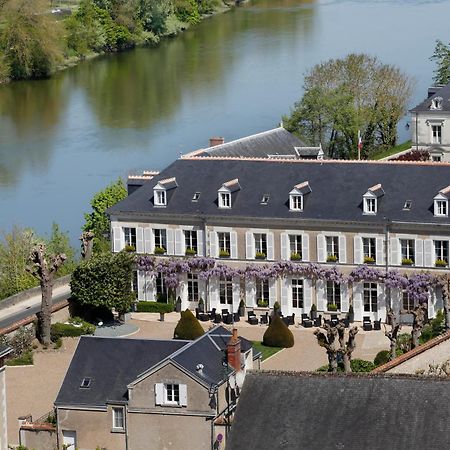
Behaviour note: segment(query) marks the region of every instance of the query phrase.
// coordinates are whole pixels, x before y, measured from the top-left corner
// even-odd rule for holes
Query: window
[[[264,194],[262,197],[261,201],[261,205],[267,205],[269,201],[270,197],[269,194]]]
[[[292,279],[292,307],[295,308],[303,308],[303,299],[304,301],[303,292],[303,280],[301,279],[294,279],[296,278]]]
[[[134,247],[135,250],[136,248],[136,228],[131,228],[127,227],[125,228],[124,229],[124,236],[125,246]]]
[[[197,302],[199,299],[199,293],[198,276],[194,274],[188,273],[188,300],[192,302]]]
[[[223,278],[220,278],[219,285],[219,299],[221,304],[232,304],[232,294],[233,290],[232,279],[231,277],[227,277]]]
[[[364,283],[363,289],[364,307],[364,312],[370,312],[374,313],[378,311],[377,299],[378,295],[377,288],[377,283]]]
[[[300,211],[303,210],[303,195],[297,195],[291,194],[290,197],[290,210],[296,211]]]
[[[179,384],[165,384],[164,387],[165,398],[164,401],[167,404],[173,404],[177,405],[180,404],[180,388]]]
[[[405,311],[410,311],[414,309],[415,305],[413,300],[408,292],[404,290],[402,293],[402,309]]]
[[[336,236],[327,236],[326,239],[327,261],[337,261],[339,258],[339,238]]]
[[[289,235],[290,254],[290,258],[296,260],[301,260],[302,258],[302,236],[300,235]]]
[[[270,296],[269,291],[269,281],[267,280],[258,280],[260,281],[256,281],[256,296],[257,304],[260,300],[267,304],[268,307],[269,303]]]
[[[113,429],[124,429],[124,409],[121,407],[113,407],[112,410],[112,415]]]
[[[166,190],[155,190],[154,193],[154,204],[157,206],[166,206],[167,202]]]
[[[267,234],[257,233],[255,235],[254,233],[255,247],[255,257],[261,259],[265,259],[267,256]]]
[[[192,199],[193,202],[198,202],[199,199],[201,194],[200,192],[195,192]]]
[[[403,207],[403,210],[410,210],[412,206],[412,201],[410,200],[406,200]]]
[[[364,201],[364,213],[367,214],[376,214],[377,210],[377,199],[375,198],[365,198]]]
[[[414,249],[415,244],[414,240],[410,239],[400,239],[401,253],[401,260],[402,264],[408,265],[409,264],[413,264],[415,260],[415,247]]]
[[[431,125],[432,137],[431,143],[434,144],[441,144],[442,142],[442,126],[440,125]]]
[[[376,262],[376,239],[374,238],[363,238],[363,250],[364,262],[367,263],[372,263]]]
[[[92,379],[89,377],[84,377],[80,386],[80,388],[86,389],[90,387],[91,381]]]
[[[435,200],[434,203],[434,215],[437,216],[448,216],[448,200]]]
[[[164,229],[154,229],[155,252],[156,253],[165,253],[167,249],[167,239],[166,230]]]
[[[435,240],[434,242],[435,256],[436,261],[443,261],[448,264],[448,258],[449,242],[446,240]]]
[[[197,238],[197,231],[195,230],[186,230],[184,231],[185,239],[185,248],[187,253],[192,253],[196,254],[198,249]]]
[[[230,237],[230,233],[228,232],[219,232],[218,235],[219,253],[219,257],[229,257],[230,255],[231,250]]]
[[[441,162],[442,160],[442,156],[440,155],[432,155],[432,161],[435,162]]]
[[[339,284],[334,282],[328,281],[326,286],[327,306],[334,305],[336,306],[337,310],[341,310],[341,305],[340,286]]]
[[[165,281],[163,276],[161,272],[159,272],[156,277],[155,281],[156,287],[156,292],[157,300],[166,300],[167,298],[167,289]]]
[[[231,208],[231,193],[219,192],[219,207],[224,208]]]

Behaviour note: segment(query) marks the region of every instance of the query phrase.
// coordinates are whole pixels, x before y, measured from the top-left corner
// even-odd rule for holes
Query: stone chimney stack
[[[209,139],[209,147],[213,147],[219,145],[224,144],[225,141],[223,137],[213,137]]]
[[[233,328],[233,333],[227,345],[227,361],[230,366],[234,368],[237,372],[241,370],[241,342],[238,336],[237,328]]]

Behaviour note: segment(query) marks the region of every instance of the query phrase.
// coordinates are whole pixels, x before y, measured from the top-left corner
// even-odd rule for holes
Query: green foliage
[[[71,247],[68,232],[62,232],[60,229],[58,224],[54,223],[52,225],[52,231],[50,237],[46,242],[46,250],[48,255],[54,255],[64,253],[67,258],[64,264],[59,268],[57,273],[59,278],[72,273],[76,266],[75,255],[75,251],[73,247]]]
[[[263,336],[263,345],[270,347],[276,347],[289,348],[294,346],[294,338],[292,333],[287,326],[281,319],[281,318],[275,315],[272,319],[270,324]]]
[[[403,353],[404,353],[408,352],[411,348],[412,341],[411,334],[409,333],[402,333],[398,335],[397,340],[397,348]]]
[[[203,335],[204,331],[200,323],[188,308],[185,312],[181,312],[181,317],[174,331],[174,339],[193,340]]]
[[[92,231],[94,234],[94,252],[98,253],[102,251],[108,251],[110,247],[109,243],[104,236],[109,233],[109,221],[105,211],[112,206],[127,197],[127,191],[123,181],[120,177],[117,181],[112,183],[102,190],[95,194],[91,202],[92,212],[85,214],[85,219],[86,221],[83,227],[83,231]]]
[[[162,313],[168,313],[173,312],[174,308],[172,304],[162,303],[156,302],[142,301],[137,303],[136,307],[138,312]]]
[[[332,303],[328,303],[330,304],[327,304],[327,310],[330,311],[337,311],[338,309],[337,305]]]
[[[8,366],[14,366],[29,365],[33,365],[33,355],[32,351],[28,351],[18,357],[6,360],[5,363]]]
[[[0,84],[6,82],[9,78],[10,73],[10,69],[9,64],[2,50],[0,48]]]
[[[14,334],[1,336],[0,341],[2,345],[10,347],[12,350],[11,356],[14,358],[20,358],[26,353],[32,351],[32,344],[35,337],[35,333],[33,328],[25,327],[20,327]]]
[[[384,158],[395,154],[406,150],[412,147],[412,142],[413,141],[409,140],[405,142],[400,144],[399,144],[392,148],[379,152],[375,152],[371,157],[371,159],[378,160],[380,160]]]
[[[352,359],[350,362],[351,370],[355,373],[370,372],[376,368],[376,366],[373,362],[365,360],[359,359]],[[325,365],[320,367],[315,371],[319,372],[329,372],[329,365]],[[344,365],[342,362],[338,364],[337,371],[340,372],[345,372]]]
[[[115,309],[120,312],[125,312],[129,310],[135,298],[135,293],[131,291],[132,281],[132,274],[135,264],[133,255],[123,252],[115,254],[105,253],[93,256],[90,260],[82,262],[73,273],[71,280],[71,289],[73,298],[82,305],[86,305],[111,309]]]
[[[268,307],[268,303],[269,304],[267,300],[262,299],[258,299],[257,302],[257,306],[260,307]]]
[[[192,24],[197,24],[200,20],[200,15],[198,5],[196,0],[174,0],[175,12],[178,19],[184,22]]]
[[[171,1],[163,0],[137,0],[137,16],[141,22],[144,30],[155,34],[156,35],[163,35],[167,30],[167,21],[169,17],[173,12],[173,4]]]
[[[379,352],[378,352],[375,358],[374,357],[374,362],[375,366],[379,366],[384,364],[388,362],[390,359],[390,351],[388,350],[383,350]]]
[[[444,85],[450,83],[450,44],[444,44],[441,40],[437,40],[434,52],[430,59],[430,60],[435,61],[436,67],[434,71],[434,76],[433,81],[437,84],[442,84]]]
[[[445,315],[443,310],[439,310],[436,315],[436,317],[423,327],[421,331],[421,335],[418,341],[422,344],[436,337],[445,332]]]
[[[267,359],[275,354],[279,351],[283,349],[284,348],[278,347],[271,347],[265,346],[262,342],[258,341],[252,341],[253,347],[255,354],[259,352],[261,353],[261,360],[263,361]]]
[[[63,337],[76,337],[89,334],[89,335],[94,334],[95,330],[95,326],[79,319],[79,321],[75,323],[56,323],[51,325],[51,341],[55,343]]]

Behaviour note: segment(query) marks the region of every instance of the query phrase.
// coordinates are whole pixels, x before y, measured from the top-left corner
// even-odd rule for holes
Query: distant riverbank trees
[[[303,97],[295,105],[289,116],[283,118],[286,129],[297,134],[309,145],[322,145],[327,155],[332,158],[353,159],[357,157],[358,141],[358,133],[360,129],[363,143],[362,158],[368,158],[372,154],[395,146],[397,137],[397,124],[405,113],[414,87],[414,81],[396,66],[384,64],[374,57],[364,54],[351,54],[342,59],[332,59],[314,66],[305,76]]]
[[[66,19],[50,13],[48,0],[0,0],[0,83],[12,79],[40,78],[48,76],[62,64],[94,54],[116,52],[144,44],[157,44],[162,36],[173,35],[193,24],[198,23],[203,15],[212,13],[225,3],[220,0],[81,0],[77,8]]]

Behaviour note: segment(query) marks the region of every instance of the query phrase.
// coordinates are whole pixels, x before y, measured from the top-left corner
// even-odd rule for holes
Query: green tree
[[[135,294],[132,290],[132,275],[135,264],[134,256],[125,252],[121,252],[116,254],[104,253],[94,256],[90,259],[82,262],[75,270],[72,276],[70,286],[71,284],[72,298],[81,305],[88,305],[94,307],[102,307],[110,310],[114,309],[121,313],[123,313],[130,309],[131,305],[135,299]]]
[[[434,76],[433,81],[437,84],[448,84],[450,81],[450,44],[446,45],[441,40],[437,40],[434,52],[430,59],[435,62],[436,66],[434,72]]]
[[[58,272],[58,276],[63,276],[72,273],[76,266],[75,256],[75,252],[74,248],[70,245],[70,241],[69,236],[67,232],[62,232],[58,224],[53,223],[50,238],[46,241],[46,245],[47,255],[56,254],[65,254],[66,256],[65,264],[62,266]]]
[[[95,194],[91,202],[92,212],[84,215],[86,221],[83,227],[83,231],[92,231],[94,234],[94,252],[106,251],[110,249],[110,245],[108,240],[104,236],[108,234],[110,226],[108,218],[105,212],[108,208],[112,206],[127,196],[127,191],[123,181],[120,177],[117,181],[112,183],[102,190]]]
[[[137,0],[137,15],[142,24],[144,30],[155,34],[156,35],[160,35],[166,32],[168,26],[166,26],[168,17],[173,13],[173,5],[171,1],[161,0]]]
[[[310,145],[322,145],[330,157],[348,159],[357,157],[357,148],[358,130],[362,131],[364,156],[369,156],[373,151],[396,146],[396,128],[399,121],[406,112],[407,105],[413,89],[413,81],[395,66],[383,64],[376,58],[363,54],[351,54],[342,59],[333,59],[314,66],[305,76],[303,97],[296,103],[289,117],[284,117],[285,127],[290,131],[296,133]]]
[[[3,26],[0,33],[0,46],[3,50],[10,69],[10,75],[13,79],[36,78],[49,76],[55,66],[62,58],[63,53],[60,44],[60,31],[58,22],[48,13],[48,4],[43,0],[32,1],[28,0],[8,0],[3,7],[2,12]]]
[[[10,68],[7,60],[2,50],[0,48],[0,84],[1,84],[7,81],[9,77],[10,73]]]

